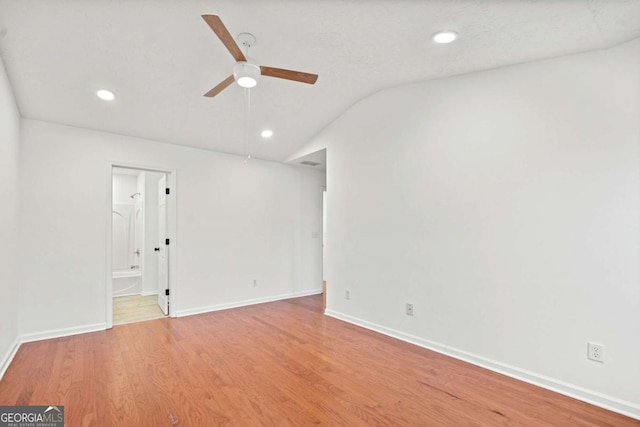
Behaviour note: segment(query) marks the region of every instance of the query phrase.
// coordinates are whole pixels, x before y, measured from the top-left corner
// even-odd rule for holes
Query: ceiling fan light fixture
[[[435,43],[443,44],[450,43],[454,41],[458,38],[458,34],[454,31],[446,30],[448,31],[440,31],[433,34],[432,39]]]
[[[252,88],[256,86],[257,84],[257,80],[252,77],[245,76],[237,78],[237,82],[241,87],[248,88]]]
[[[256,86],[259,80],[261,75],[261,71],[259,66],[250,62],[240,61],[234,66],[233,75],[237,83],[242,87],[247,88],[251,88]]]

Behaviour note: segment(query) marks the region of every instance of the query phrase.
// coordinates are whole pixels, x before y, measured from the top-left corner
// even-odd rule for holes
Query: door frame
[[[170,290],[169,301],[169,317],[175,317],[176,287],[176,271],[177,247],[176,242],[177,232],[177,205],[176,201],[177,193],[176,189],[177,173],[175,169],[163,167],[119,162],[108,162],[105,171],[106,190],[105,195],[105,222],[106,238],[105,267],[105,295],[106,299],[105,310],[105,317],[106,329],[111,329],[113,325],[113,292],[112,269],[112,235],[113,231],[112,220],[113,167],[163,173],[167,174],[167,184],[171,191],[170,196],[167,200],[167,236],[170,240],[170,248],[168,256],[168,286]]]

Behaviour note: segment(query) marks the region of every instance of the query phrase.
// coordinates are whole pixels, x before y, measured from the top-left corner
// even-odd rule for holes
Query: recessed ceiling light
[[[456,40],[458,36],[457,32],[451,31],[439,31],[432,36],[432,40],[437,43],[443,44],[450,43]]]
[[[115,99],[115,94],[109,90],[101,89],[96,92],[96,94],[100,99],[108,101],[111,101]]]
[[[271,138],[273,135],[273,131],[268,129],[261,131],[261,136],[264,138]]]

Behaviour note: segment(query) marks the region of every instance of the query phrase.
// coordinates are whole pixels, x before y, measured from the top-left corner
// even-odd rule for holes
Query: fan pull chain
[[[246,156],[245,163],[251,159],[250,150],[249,132],[250,124],[250,89],[246,88],[246,100],[245,123],[245,154]],[[245,55],[248,60],[248,54],[250,46],[249,44],[245,44]]]
[[[250,113],[250,88],[245,88],[246,105],[245,112],[245,117],[244,140],[244,149],[246,158],[245,159],[245,163],[251,159],[249,144],[249,136],[248,129],[249,131]]]

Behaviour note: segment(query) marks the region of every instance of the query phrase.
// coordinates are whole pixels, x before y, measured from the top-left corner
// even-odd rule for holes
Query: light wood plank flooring
[[[158,299],[157,295],[146,296],[135,295],[131,296],[113,297],[113,324],[118,325],[148,320],[161,318],[165,316],[157,303]]]
[[[171,416],[178,426],[300,426],[313,425],[344,426],[618,426],[639,426],[639,422],[590,405],[349,324],[321,315],[322,296],[313,296],[175,319],[168,318],[125,325],[106,331],[23,344],[0,384],[0,405],[64,405],[68,426],[171,426]]]

